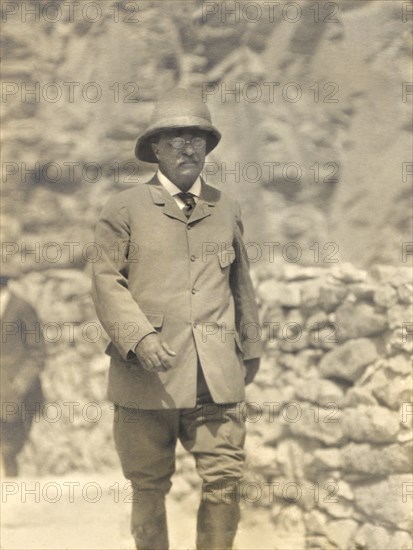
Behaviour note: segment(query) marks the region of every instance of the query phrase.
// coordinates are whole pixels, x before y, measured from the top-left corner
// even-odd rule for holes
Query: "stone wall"
[[[412,337],[406,334],[412,331],[411,287],[411,270],[377,267],[369,274],[345,264],[328,269],[290,265],[273,276],[269,271],[257,274],[257,285],[261,306],[261,320],[268,327],[263,335],[267,349],[262,368],[248,395],[248,401],[253,404],[247,444],[251,478],[261,483],[262,497],[257,504],[268,507],[278,538],[286,542],[279,548],[366,548],[383,549],[410,548],[411,498],[405,496],[412,488],[410,473],[412,469],[411,429],[412,393],[411,370]],[[269,484],[274,484],[274,498],[269,499]],[[279,323],[279,330],[271,334],[272,325],[274,321]],[[254,423],[256,410],[263,415]]]
[[[310,267],[287,264],[283,267],[258,268],[253,271],[261,312],[261,327],[250,327],[248,338],[262,337],[266,350],[260,371],[254,383],[248,389],[247,404],[238,410],[246,417],[248,430],[247,444],[248,469],[239,494],[245,514],[253,521],[273,524],[275,548],[372,549],[411,549],[410,535],[412,480],[412,388],[411,375],[412,331],[412,286],[410,269],[378,265],[369,273],[344,264],[327,267]],[[54,269],[27,275],[13,288],[37,307],[47,342],[48,358],[42,379],[46,402],[41,408],[20,461],[22,475],[108,471],[120,468],[111,437],[113,412],[105,397],[108,359],[103,352],[108,338],[99,330],[89,292],[89,273],[73,270]],[[179,448],[172,498],[183,499],[200,488],[192,457]]]

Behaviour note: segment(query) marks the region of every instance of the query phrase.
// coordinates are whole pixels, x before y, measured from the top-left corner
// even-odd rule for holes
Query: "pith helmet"
[[[157,134],[165,130],[181,128],[194,128],[202,130],[207,133],[207,139],[206,152],[207,154],[214,149],[221,139],[221,134],[212,124],[210,112],[207,106],[198,95],[183,88],[176,88],[159,100],[154,109],[148,128],[138,137],[135,148],[135,154],[138,159],[148,162],[157,163],[157,159],[152,150],[151,139]]]

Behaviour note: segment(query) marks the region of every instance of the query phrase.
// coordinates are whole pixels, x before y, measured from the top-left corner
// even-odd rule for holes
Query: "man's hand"
[[[155,333],[150,333],[141,340],[135,348],[135,353],[140,363],[144,369],[148,371],[163,372],[169,370],[172,366],[169,357],[177,355],[174,351],[170,349],[168,345],[162,341],[159,334]]]
[[[246,372],[244,380],[245,381],[245,385],[252,383],[259,368],[260,362],[260,358],[253,358],[255,359],[244,360],[244,365]]]

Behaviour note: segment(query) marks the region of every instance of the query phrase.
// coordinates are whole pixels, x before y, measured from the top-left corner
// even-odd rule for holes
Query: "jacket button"
[[[195,255],[191,255],[190,259],[193,263],[196,259],[196,256]]]
[[[191,225],[187,224],[187,230],[190,230],[192,228]]]
[[[192,291],[192,294],[196,294],[197,292],[197,290],[196,289],[192,289],[191,293]]]

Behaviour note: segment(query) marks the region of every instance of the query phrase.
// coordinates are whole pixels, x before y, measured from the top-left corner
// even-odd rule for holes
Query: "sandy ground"
[[[2,492],[1,503],[1,532],[0,547],[4,550],[96,550],[125,550],[134,548],[129,532],[130,498],[130,489],[120,473],[111,475],[99,476],[74,475],[50,478],[2,478],[1,483]],[[196,512],[198,504],[198,495],[192,495],[184,500],[177,501],[172,490],[167,502],[171,550],[181,550],[194,549]],[[274,533],[268,520],[264,521],[262,514],[257,518],[250,512],[243,518],[236,540],[236,550],[249,549],[275,549]]]

